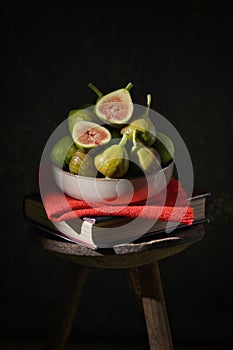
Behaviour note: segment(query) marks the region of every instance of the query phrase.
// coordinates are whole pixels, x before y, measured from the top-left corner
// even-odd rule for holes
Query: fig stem
[[[103,97],[103,93],[91,82],[89,82],[88,87],[94,91],[98,96],[99,98]]]
[[[131,150],[134,152],[137,148],[137,144],[135,143],[137,143],[136,138],[137,129],[135,129],[134,128],[132,137],[133,145],[133,146]]]
[[[133,86],[133,85],[130,81],[125,88],[126,90],[130,91]]]
[[[146,114],[148,117],[149,113],[149,112],[151,104],[151,94],[147,94],[147,107]]]
[[[127,134],[124,134],[119,144],[120,147],[124,147],[127,141]]]

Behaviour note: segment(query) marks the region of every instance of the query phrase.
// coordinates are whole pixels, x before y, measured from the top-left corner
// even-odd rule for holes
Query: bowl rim
[[[86,180],[91,181],[102,181],[100,182],[106,181],[110,181],[117,182],[123,180],[133,181],[143,179],[147,176],[144,175],[127,178],[99,178],[87,176],[77,175],[79,174],[73,174],[68,171],[64,170],[52,163],[51,163],[53,168],[57,169],[57,171],[59,171],[64,174],[73,178]],[[148,174],[148,176],[153,176],[157,174],[158,173],[163,172],[167,169],[171,167],[174,167],[175,162],[174,157],[165,167],[160,169],[154,173]]]

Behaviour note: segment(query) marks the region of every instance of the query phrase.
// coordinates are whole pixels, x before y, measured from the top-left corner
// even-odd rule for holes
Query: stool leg
[[[64,283],[58,303],[57,308],[58,308],[55,323],[52,334],[50,336],[45,346],[45,349],[52,350],[64,350],[71,330],[80,298],[82,289],[87,275],[87,267],[72,263],[68,263],[67,270],[65,276]]]
[[[156,260],[154,263],[129,269],[128,273],[131,284],[135,292],[137,298],[144,312],[150,347],[151,350],[173,350],[173,346],[167,313],[161,281],[158,263]]]

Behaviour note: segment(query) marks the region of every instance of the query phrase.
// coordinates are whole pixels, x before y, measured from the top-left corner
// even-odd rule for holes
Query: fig
[[[72,133],[72,137],[76,146],[81,147],[85,149],[89,149],[97,146],[100,145],[108,143],[111,139],[111,134],[107,128],[96,123],[83,120],[78,120],[73,127]]]
[[[133,85],[134,84],[130,83],[124,88],[119,89],[109,93],[105,95],[93,84],[89,82],[89,87],[98,94],[98,99],[95,106],[95,112],[98,118],[103,121],[113,126],[117,126],[125,124],[129,121],[133,113],[134,108],[131,96],[129,92]]]
[[[77,151],[77,148],[75,144],[73,143],[75,142],[73,142],[68,151],[66,154],[65,159],[65,164],[68,165],[75,152]]]
[[[137,129],[137,139],[138,141],[143,143],[148,146],[151,146],[154,142],[156,138],[156,129],[149,116],[149,111],[151,103],[151,94],[147,94],[147,106],[146,111],[141,117],[136,119],[129,124],[124,127],[121,131],[121,135],[126,134],[128,135],[128,139],[132,140],[133,138],[133,133],[134,135]]]
[[[137,140],[134,137],[133,142],[133,147],[132,147],[129,155],[131,162],[135,163],[141,170],[144,174],[147,174],[154,173],[160,169],[161,167],[161,158],[159,154],[154,148],[147,146],[144,145],[135,141]]]
[[[71,110],[68,114],[68,124],[69,130],[72,136],[72,134],[73,128],[77,121],[83,120],[87,121],[96,122],[97,120],[97,119],[93,111],[89,109],[74,109],[76,110]]]
[[[69,169],[70,173],[83,176],[95,176],[96,172],[92,157],[90,157],[90,155],[83,152],[79,150],[77,150],[72,157],[69,163]]]
[[[53,163],[54,164],[59,167],[62,168],[68,165],[72,157],[77,150],[77,148],[73,141],[73,140],[70,135],[66,135],[57,141],[55,145],[54,145],[50,154],[50,158]]]
[[[115,144],[107,148],[101,153],[96,155],[94,159],[94,164],[97,170],[106,177],[113,178],[120,178],[124,176],[128,170],[129,166],[128,152],[126,151],[125,146],[127,139],[127,135],[124,135],[121,140],[118,144]]]
[[[166,134],[159,132],[158,131],[156,139],[152,146],[153,148],[157,150],[160,155],[163,166],[168,164],[174,157],[175,150],[174,145],[172,141]]]
[[[134,154],[134,152],[130,154],[130,160],[132,157],[132,159],[140,168],[145,174],[154,173],[160,169],[161,167],[161,161],[160,157],[158,153],[155,149],[146,146],[140,145],[140,146]]]

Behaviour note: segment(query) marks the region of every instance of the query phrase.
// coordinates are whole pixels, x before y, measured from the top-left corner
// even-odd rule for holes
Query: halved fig
[[[68,125],[70,133],[72,134],[72,132],[73,128],[77,121],[82,120],[94,122],[98,120],[97,119],[93,111],[89,109],[77,109],[75,110],[71,110],[68,115]]]
[[[91,83],[89,83],[89,87],[98,94],[98,99],[95,106],[95,112],[98,118],[103,121],[111,125],[115,126],[119,126],[124,124],[128,122],[132,116],[134,107],[131,96],[129,91],[134,84],[130,83],[126,86],[127,87],[116,90],[105,95]]]
[[[89,149],[97,146],[100,145],[108,143],[111,139],[111,133],[103,126],[99,125],[96,123],[82,120],[78,120],[73,127],[72,133],[72,137],[76,146],[81,147],[85,149]]]

